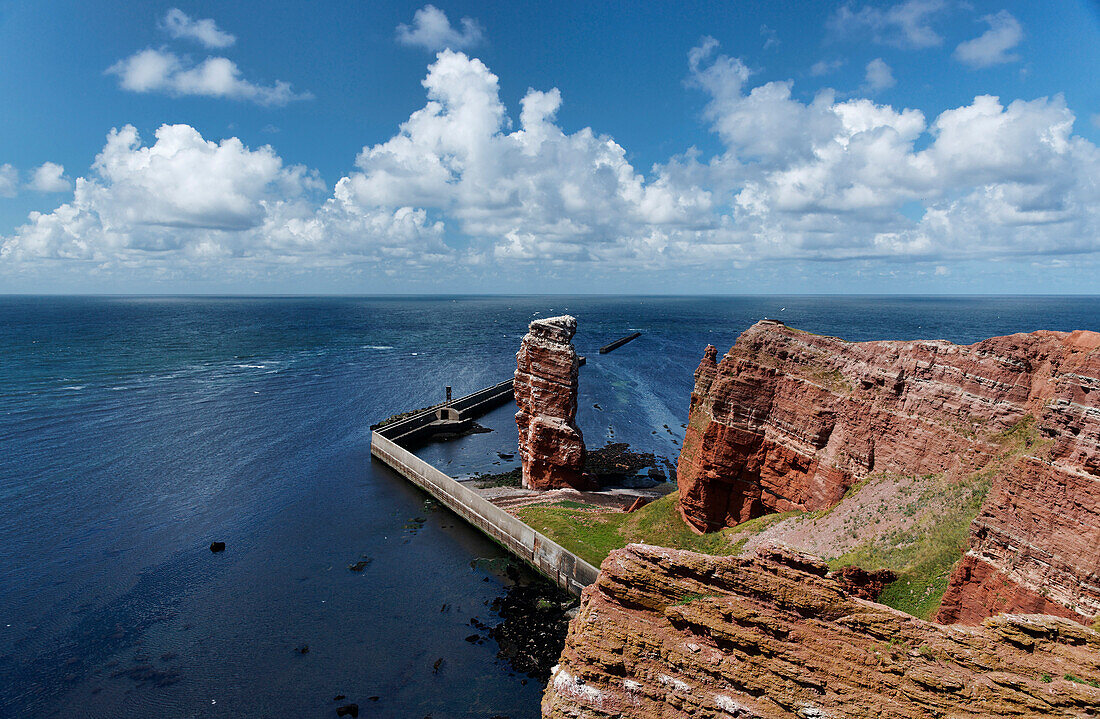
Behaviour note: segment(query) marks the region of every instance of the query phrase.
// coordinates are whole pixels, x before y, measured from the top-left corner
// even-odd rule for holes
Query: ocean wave
[[[383,345],[366,345],[362,347],[362,349],[377,350],[390,350],[395,348],[393,346]]]
[[[237,364],[232,366],[236,368],[259,369],[266,369],[267,365],[262,364],[258,365],[252,364]]]

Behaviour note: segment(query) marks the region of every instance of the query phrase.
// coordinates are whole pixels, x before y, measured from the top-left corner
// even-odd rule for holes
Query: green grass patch
[[[707,595],[700,593],[691,593],[682,596],[678,601],[674,602],[672,606],[681,606],[689,604],[694,601],[706,597]]]
[[[878,601],[923,619],[931,619],[938,610],[953,571],[968,546],[971,522],[978,513],[995,477],[1009,470],[1021,454],[1037,454],[1051,442],[1041,437],[1035,418],[1029,414],[1007,429],[990,436],[990,440],[1001,446],[1001,452],[982,469],[959,482],[951,483],[938,476],[927,477],[930,483],[905,511],[908,517],[923,512],[921,519],[911,528],[863,545],[831,561],[830,566],[834,568],[852,564],[871,570],[884,568],[895,571],[899,578],[884,589]]]
[[[937,476],[916,501],[918,507],[935,508],[908,530],[896,532],[861,546],[830,561],[830,566],[835,569],[847,565],[856,565],[868,570],[889,569],[897,573],[898,579],[885,588],[878,601],[915,616],[930,620],[938,609],[953,570],[965,551],[968,543],[971,522],[976,515],[991,485],[991,472],[975,474],[962,483],[951,483]]]
[[[520,508],[515,512],[527,524],[597,567],[612,550],[623,547],[630,543],[643,543],[716,555],[726,555],[734,553],[736,546],[732,536],[745,531],[746,523],[737,527],[703,535],[694,534],[677,511],[678,492],[674,492],[648,504],[632,513],[614,511],[596,512],[558,504],[546,506],[531,505]],[[754,534],[779,520],[780,515],[770,515],[753,521]]]
[[[1034,454],[1051,444],[1052,440],[1042,438],[1039,431],[1036,418],[1030,414],[1026,414],[1017,423],[1003,431],[995,434],[989,439],[1003,447],[1008,456],[1014,456],[1025,453]]]
[[[740,554],[749,540],[753,537],[780,522],[793,517],[810,517],[818,515],[813,512],[809,513],[796,510],[786,512],[769,514],[743,522],[730,529],[724,531],[728,533],[729,537],[733,544],[727,554]]]
[[[529,505],[516,510],[516,514],[527,524],[593,565],[598,566],[609,552],[626,544],[620,533],[620,529],[630,515],[622,512],[600,512],[580,511],[570,507]]]
[[[1100,682],[1093,680],[1089,680],[1077,677],[1075,675],[1067,673],[1064,676],[1065,679],[1072,682],[1083,684],[1094,687],[1100,688]]]

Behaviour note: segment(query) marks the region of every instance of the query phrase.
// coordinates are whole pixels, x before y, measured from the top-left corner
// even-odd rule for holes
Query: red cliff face
[[[543,719],[731,719],[793,719],[797,718],[894,719],[1094,716],[1100,703],[1100,634],[1066,619],[1034,615],[1001,615],[973,628],[933,624],[854,596],[815,558],[772,549],[752,558],[717,557],[641,545],[614,551],[603,563],[597,582],[584,590],[579,614],[571,623],[565,647],[542,700]]]
[[[582,489],[588,488],[587,478],[583,473],[585,450],[582,434],[575,424],[577,406],[578,358],[571,341],[576,329],[576,320],[569,315],[532,321],[517,354],[517,367],[514,384],[515,399],[519,409],[515,416],[519,432],[519,450],[522,463],[522,482],[524,487],[535,489],[571,487]]]
[[[775,511],[824,509],[837,503],[851,485],[872,472],[957,475],[984,470],[992,474],[992,488],[972,528],[969,552],[951,580],[939,617],[940,621],[974,623],[998,611],[1038,611],[1087,620],[1100,611],[1100,333],[1033,332],[989,339],[966,347],[942,341],[852,343],[805,333],[766,320],[747,330],[720,363],[710,346],[697,370],[688,426],[678,467],[681,513],[692,526],[705,532]]]

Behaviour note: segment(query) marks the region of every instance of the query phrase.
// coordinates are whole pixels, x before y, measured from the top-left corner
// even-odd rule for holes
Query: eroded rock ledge
[[[992,338],[966,347],[943,341],[849,342],[799,331],[765,320],[746,331],[720,362],[714,347],[708,347],[696,373],[688,426],[678,467],[681,511],[686,521],[701,531],[713,530],[776,511],[825,509],[836,504],[854,483],[874,472],[953,477],[988,471],[993,485],[972,528],[967,555],[953,577],[939,614],[940,621],[974,623],[1000,611],[1044,612],[1091,622],[1100,612],[1100,371],[1100,333],[1043,331]]]
[[[755,558],[716,557],[643,545],[632,545],[612,553],[604,562],[597,582],[585,590],[579,615],[571,623],[565,649],[543,698],[544,719],[623,717],[725,717],[752,718],[825,717],[861,719],[949,717],[1096,717],[1100,694],[1100,634],[1071,621],[1048,616],[1004,615],[986,620],[981,627],[944,626],[919,620],[884,606],[849,595],[819,559],[772,549]]]

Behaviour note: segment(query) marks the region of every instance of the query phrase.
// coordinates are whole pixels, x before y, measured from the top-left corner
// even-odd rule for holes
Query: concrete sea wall
[[[386,437],[382,430],[372,432],[371,454],[427,492],[461,517],[532,566],[564,589],[578,596],[582,589],[596,580],[598,569],[533,529],[517,518],[492,504],[476,493]]]

